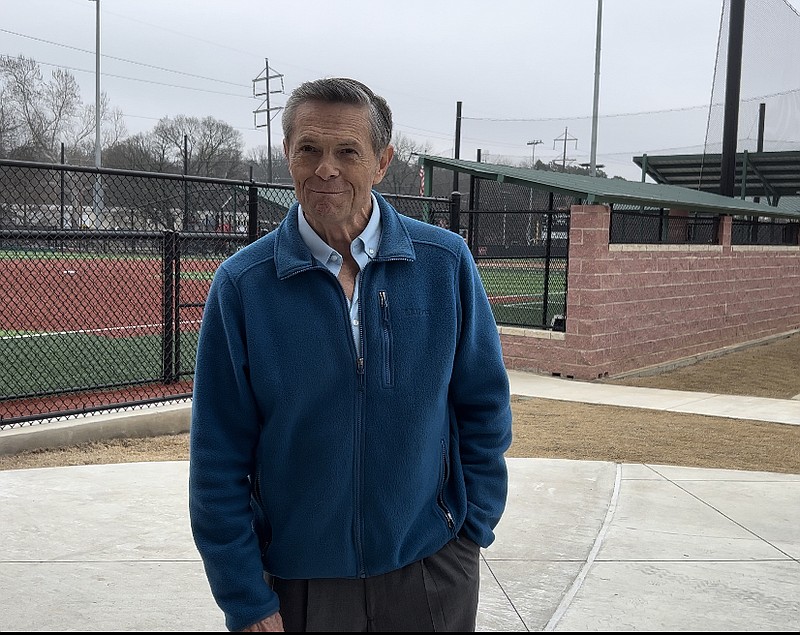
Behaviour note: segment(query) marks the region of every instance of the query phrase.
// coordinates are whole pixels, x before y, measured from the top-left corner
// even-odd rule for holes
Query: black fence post
[[[549,283],[551,263],[551,248],[553,236],[552,227],[553,212],[547,213],[547,239],[545,245],[545,265],[543,285],[542,300],[543,304],[542,311],[542,324],[546,329],[549,325],[547,319],[548,314],[549,294]]]
[[[461,193],[457,191],[451,192],[450,203],[450,230],[456,233],[460,233],[460,219]]]
[[[62,231],[65,227],[65,172],[62,167],[59,174],[60,178],[60,224],[59,226]],[[65,163],[65,145],[62,141],[60,148],[60,163],[63,167]]]
[[[163,234],[162,257],[162,278],[163,282],[162,299],[163,320],[162,331],[162,380],[164,384],[171,384],[175,375],[174,358],[174,269],[175,247],[175,231],[165,230]]]
[[[181,362],[180,353],[181,331],[181,317],[180,313],[181,307],[181,293],[180,289],[181,283],[181,253],[184,242],[180,233],[175,233],[173,241],[173,294],[174,298],[173,319],[173,363],[171,381],[177,382],[180,375]]]
[[[248,243],[254,242],[258,237],[258,194],[256,186],[251,182],[248,188]]]

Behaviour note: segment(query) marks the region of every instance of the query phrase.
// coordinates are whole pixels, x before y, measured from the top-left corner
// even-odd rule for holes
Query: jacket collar
[[[275,260],[278,277],[282,279],[305,270],[319,267],[299,232],[298,225],[299,204],[295,202],[289,209],[285,218],[276,230],[275,251]],[[373,191],[381,213],[382,231],[378,251],[373,260],[377,261],[398,260],[415,260],[415,252],[410,236],[397,211],[378,193]]]

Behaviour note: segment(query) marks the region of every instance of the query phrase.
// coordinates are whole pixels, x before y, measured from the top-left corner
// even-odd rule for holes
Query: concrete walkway
[[[625,406],[695,414],[800,425],[800,400],[724,395],[700,392],[666,390],[571,380],[516,371],[508,371],[512,394],[597,404]]]
[[[800,475],[554,459],[509,459],[510,489],[507,512],[497,529],[497,541],[484,552],[478,631],[800,631]],[[0,631],[224,631],[223,619],[211,596],[189,530],[186,502],[187,462],[165,462],[0,471]],[[763,400],[613,386],[510,372],[513,393],[547,398],[652,408],[800,424],[800,403],[790,400]],[[0,445],[35,437],[1,431]]]

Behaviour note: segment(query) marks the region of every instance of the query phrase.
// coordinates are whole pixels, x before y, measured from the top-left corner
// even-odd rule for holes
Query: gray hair
[[[371,138],[373,149],[376,155],[380,155],[391,142],[392,132],[392,113],[385,99],[376,94],[363,83],[347,78],[325,78],[303,83],[292,92],[283,110],[282,123],[284,138],[290,140],[294,131],[294,123],[298,106],[310,102],[337,103],[367,107],[369,111]]]

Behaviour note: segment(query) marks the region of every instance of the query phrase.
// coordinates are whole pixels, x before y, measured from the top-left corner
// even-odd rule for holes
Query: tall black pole
[[[759,108],[758,130],[757,147],[757,152],[759,153],[763,151],[764,147],[764,137],[765,115],[765,103],[760,103]],[[756,202],[760,202],[760,196],[756,196],[752,199]]]
[[[735,179],[740,89],[743,38],[745,11],[745,0],[730,0],[731,11],[729,28],[723,134],[723,139],[721,159],[720,192],[723,196],[733,197]]]
[[[455,136],[454,157],[456,159],[460,159],[461,118],[462,120],[462,101],[457,101]],[[459,171],[453,171],[453,182],[452,191],[459,191]]]

